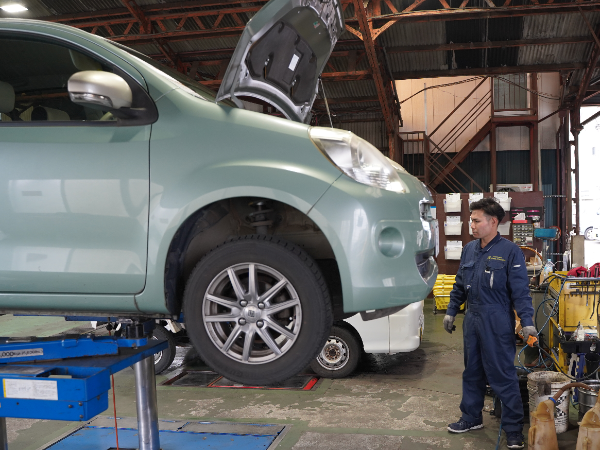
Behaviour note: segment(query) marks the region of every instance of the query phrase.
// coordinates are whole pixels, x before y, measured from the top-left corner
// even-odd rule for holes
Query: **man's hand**
[[[538,333],[535,327],[533,326],[527,326],[522,328],[523,337],[523,341],[526,343],[530,335],[537,337]]]
[[[443,323],[444,328],[448,333],[452,333],[453,324],[455,320],[455,317],[450,315],[446,315],[444,318]]]

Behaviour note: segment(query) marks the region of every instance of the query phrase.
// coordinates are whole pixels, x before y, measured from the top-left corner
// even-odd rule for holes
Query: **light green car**
[[[272,0],[249,22],[218,95],[182,75],[134,51],[97,36],[59,24],[17,19],[0,20],[0,313],[106,316],[138,320],[178,317],[183,311],[187,331],[200,356],[219,373],[242,383],[274,383],[298,373],[320,352],[334,320],[369,310],[366,318],[387,315],[428,295],[438,274],[434,258],[437,224],[428,213],[432,198],[423,184],[362,139],[347,131],[308,126],[318,78],[343,27],[340,7],[336,2]],[[242,109],[239,97],[255,96],[276,106],[288,119],[273,117]]]

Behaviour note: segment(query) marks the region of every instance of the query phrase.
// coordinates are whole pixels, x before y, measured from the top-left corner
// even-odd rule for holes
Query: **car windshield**
[[[215,102],[216,98],[216,92],[207,87],[172,68],[168,67],[142,53],[123,45],[112,41],[107,41],[111,44],[127,52],[131,55],[139,59],[155,68],[184,85],[186,87],[190,89],[203,98],[209,101]],[[237,107],[232,101],[221,101],[217,103],[233,107]]]

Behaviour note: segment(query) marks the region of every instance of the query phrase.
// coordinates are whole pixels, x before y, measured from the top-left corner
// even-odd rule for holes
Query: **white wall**
[[[426,131],[429,135],[475,87],[481,80],[481,76],[472,81],[451,86],[429,89],[416,95],[401,105],[403,124],[399,131]],[[496,150],[529,150],[529,131],[527,127],[499,127],[497,131]],[[397,81],[398,96],[401,102],[424,88],[462,81],[474,77],[447,77]],[[432,136],[432,140],[439,144],[443,137],[456,125],[457,121],[474,109],[475,103],[491,89],[492,78],[482,84],[472,97]],[[453,153],[460,150],[491,117],[491,108],[487,107],[470,126],[464,129],[456,141],[445,150]],[[542,122],[538,128],[540,149],[555,148],[555,135],[559,125],[558,114]],[[559,73],[543,73],[538,75],[538,91],[549,97],[559,97]],[[558,109],[558,100],[539,97],[539,118],[543,117]],[[485,138],[474,151],[489,151],[489,138]],[[425,121],[425,109],[428,113]]]
[[[540,73],[538,76],[538,91],[545,96],[538,96],[538,115],[540,119],[557,110],[559,106],[560,84],[560,77],[559,73]],[[541,122],[538,127],[540,149],[552,149],[556,148],[556,133],[560,124],[559,114],[557,114]],[[545,98],[546,96],[556,98],[554,99]]]
[[[481,81],[481,77],[476,80],[457,85],[432,89],[420,93],[401,105],[402,110],[403,126],[399,131],[426,131],[430,135],[435,129],[452,111],[475,87]],[[407,80],[397,81],[397,88],[400,102],[427,86],[446,84],[469,79],[473,77],[448,77],[446,78],[430,78],[415,80]],[[457,112],[455,116],[450,119],[432,136],[432,140],[439,144],[443,138],[456,125],[456,121],[472,110],[477,101],[489,91],[491,82],[485,81],[470,99],[465,102]],[[490,118],[490,111],[487,107],[470,126],[463,129],[456,141],[444,150],[454,152],[465,146],[468,141]],[[425,108],[427,112],[427,124],[425,120]]]

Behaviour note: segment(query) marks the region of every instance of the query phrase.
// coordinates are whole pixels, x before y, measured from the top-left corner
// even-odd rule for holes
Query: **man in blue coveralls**
[[[525,446],[522,432],[524,413],[514,361],[516,350],[515,321],[514,308],[520,316],[525,342],[530,334],[538,335],[533,323],[533,308],[528,286],[529,282],[523,253],[514,243],[501,237],[497,230],[498,225],[505,215],[503,208],[493,198],[485,198],[470,204],[471,226],[475,240],[468,243],[464,248],[444,321],[444,329],[452,334],[455,317],[464,301],[469,301],[463,325],[464,352],[463,395],[460,407],[462,415],[459,421],[448,425],[448,432],[463,433],[483,427],[482,414],[486,389],[486,380],[502,402],[502,427],[506,433],[508,448],[519,449]]]

